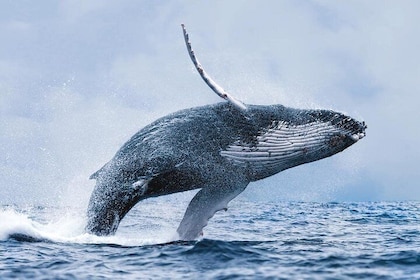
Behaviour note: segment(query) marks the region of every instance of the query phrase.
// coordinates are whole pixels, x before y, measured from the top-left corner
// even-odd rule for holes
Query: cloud
[[[0,203],[37,200],[53,201],[59,195],[66,196],[71,188],[86,200],[93,184],[86,178],[114,155],[117,149],[137,130],[157,118],[179,109],[219,102],[218,98],[203,83],[189,60],[182,37],[180,23],[186,24],[199,59],[210,74],[226,89],[247,103],[260,104],[281,103],[288,106],[311,108],[320,107],[343,111],[368,123],[367,137],[349,149],[330,159],[293,169],[251,186],[244,195],[252,198],[259,194],[260,199],[353,200],[420,199],[420,190],[416,188],[419,177],[416,167],[420,157],[417,111],[420,67],[418,51],[420,39],[416,12],[420,5],[415,1],[365,1],[347,2],[325,1],[229,1],[187,2],[181,1],[161,2],[139,1],[81,1],[79,6],[72,1],[41,2],[35,9],[32,5],[0,3],[0,34],[2,41],[0,48]]]

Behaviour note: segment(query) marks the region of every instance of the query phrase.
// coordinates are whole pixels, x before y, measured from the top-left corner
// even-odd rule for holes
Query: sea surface
[[[138,204],[123,221],[116,235],[111,237],[97,237],[83,232],[85,222],[84,209],[69,207],[0,205],[0,279],[420,279],[420,202],[323,203],[305,202],[288,202],[270,203],[233,200],[228,211],[217,213],[205,229],[202,239],[192,242],[174,242],[175,230],[188,202],[151,199]]]

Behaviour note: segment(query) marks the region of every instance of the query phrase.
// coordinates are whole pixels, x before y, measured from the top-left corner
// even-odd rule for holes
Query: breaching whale
[[[219,210],[226,209],[229,202],[244,190],[250,182],[266,178],[286,169],[328,157],[344,150],[365,136],[366,125],[340,113],[329,110],[307,110],[290,108],[280,105],[261,106],[244,104],[226,92],[210,78],[198,61],[192,48],[184,25],[182,25],[185,40],[190,57],[204,81],[221,97],[228,101],[221,103],[183,110],[163,117],[143,128],[121,147],[114,157],[90,178],[97,181],[90,199],[87,212],[88,220],[86,228],[87,232],[98,235],[107,235],[115,233],[121,220],[134,205],[143,199],[201,188],[189,204],[177,230],[180,240],[193,240],[200,236],[209,219]]]

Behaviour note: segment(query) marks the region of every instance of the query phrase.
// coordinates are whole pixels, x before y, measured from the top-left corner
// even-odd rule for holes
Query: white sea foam
[[[11,209],[0,209],[0,240],[4,240],[8,238],[11,234],[19,234],[31,236],[35,238],[41,238],[41,235],[38,229],[37,223],[29,219],[26,214],[19,213]]]
[[[175,234],[165,229],[146,229],[140,232],[138,231],[133,232],[121,230],[115,236],[98,236],[85,233],[84,228],[86,221],[85,217],[76,211],[65,210],[56,208],[57,212],[56,215],[49,215],[50,217],[41,221],[33,219],[32,216],[39,218],[39,211],[36,209],[20,211],[10,208],[0,208],[0,241],[4,241],[13,238],[17,238],[34,241],[42,241],[62,243],[101,244],[112,244],[124,246],[138,246],[165,243],[173,241]]]

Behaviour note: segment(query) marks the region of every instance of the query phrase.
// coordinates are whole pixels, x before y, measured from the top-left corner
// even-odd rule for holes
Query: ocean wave
[[[148,208],[157,203],[135,208],[115,236],[101,237],[84,234],[85,219],[83,209],[66,209],[43,207],[18,208],[14,207],[0,207],[0,279],[19,278],[102,279],[110,278],[165,279],[194,278],[217,279],[347,279],[357,278],[374,279],[420,279],[420,229],[418,223],[420,216],[420,202],[335,203],[314,203],[284,202],[276,204],[243,202],[232,203],[229,211],[216,214],[204,231],[204,239],[192,242],[174,241],[171,237],[177,224],[173,213],[178,203],[165,202],[158,208],[172,211],[163,211],[160,217]]]

